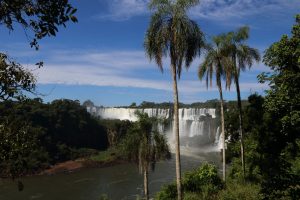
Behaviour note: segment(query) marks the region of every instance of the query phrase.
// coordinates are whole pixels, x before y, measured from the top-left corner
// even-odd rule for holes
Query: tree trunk
[[[225,129],[224,114],[224,110],[223,106],[224,102],[223,100],[222,87],[221,82],[219,79],[218,87],[220,95],[221,114],[221,122],[222,138],[222,145],[223,147],[222,152],[223,160],[222,158],[223,164],[223,179],[225,182],[226,178],[226,165],[225,150],[226,152],[225,147]]]
[[[144,190],[145,200],[148,200],[149,199],[149,195],[148,180],[148,167],[144,167]]]
[[[182,199],[181,180],[181,169],[180,152],[180,148],[179,129],[179,125],[178,104],[178,92],[177,85],[176,68],[173,64],[172,67],[172,71],[173,83],[174,101],[174,122],[173,129],[175,137],[176,142],[175,140],[176,159],[176,176],[177,188],[178,200],[180,200]]]
[[[241,147],[241,158],[243,174],[243,178],[245,178],[245,161],[244,148],[243,131],[243,123],[242,112],[241,97],[240,93],[239,80],[237,72],[236,71],[235,78],[235,82],[237,94],[238,105],[239,115],[239,131]]]

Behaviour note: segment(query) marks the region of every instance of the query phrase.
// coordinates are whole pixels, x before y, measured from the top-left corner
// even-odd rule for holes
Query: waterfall
[[[215,138],[216,136],[215,141],[215,145],[217,146],[217,150],[221,151],[223,148],[223,142],[222,144],[223,135],[221,134],[220,127],[218,127],[216,133]]]
[[[181,145],[191,147],[191,146],[200,147],[198,146],[212,145],[219,146],[220,135],[218,125],[216,125],[216,110],[212,108],[179,108],[179,129],[181,140]],[[87,111],[94,115],[104,119],[115,119],[124,120],[137,121],[137,117],[135,114],[136,111],[147,113],[149,117],[154,117],[163,119],[167,119],[170,123],[165,128],[163,124],[159,125],[159,131],[163,131],[166,135],[170,143],[174,143],[173,130],[173,113],[171,109],[153,108],[138,109],[134,108],[116,108],[112,107],[108,108],[100,107],[87,107]]]

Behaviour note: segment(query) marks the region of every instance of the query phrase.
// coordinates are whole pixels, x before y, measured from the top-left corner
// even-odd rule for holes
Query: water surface
[[[60,174],[49,176],[41,176],[27,177],[22,179],[25,186],[22,192],[18,192],[16,183],[9,180],[0,180],[0,200],[99,200],[102,194],[106,194],[111,200],[135,200],[138,195],[142,196],[143,181],[143,177],[139,174],[136,166],[132,164],[123,164],[104,168],[84,169],[73,173],[65,174]],[[172,182],[175,178],[175,155],[172,160],[157,163],[155,171],[150,173],[149,178],[149,183],[150,195],[153,197],[163,184]],[[220,168],[220,154],[215,152],[211,153],[199,153],[181,157],[182,163],[182,171],[190,170],[197,167],[204,162],[211,162],[217,164]]]

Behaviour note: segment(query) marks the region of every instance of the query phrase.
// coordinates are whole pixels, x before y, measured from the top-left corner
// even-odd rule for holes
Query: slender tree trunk
[[[180,148],[179,129],[179,125],[178,104],[178,91],[177,84],[176,69],[175,65],[173,65],[171,66],[172,70],[173,83],[174,101],[174,122],[173,129],[175,137],[176,142],[175,140],[176,159],[176,178],[177,186],[178,200],[181,200],[182,198],[181,179],[181,169],[180,152]]]
[[[223,160],[222,158],[223,164],[223,179],[225,182],[226,178],[226,163],[225,150],[226,152],[225,147],[225,129],[224,114],[224,110],[223,106],[224,102],[223,100],[222,87],[221,82],[219,79],[218,87],[220,95],[221,114],[221,122],[222,138],[222,145],[223,147],[222,152]]]
[[[241,97],[240,93],[239,80],[237,72],[236,71],[235,78],[235,82],[237,94],[238,105],[239,115],[239,131],[241,147],[241,158],[243,174],[243,178],[245,178],[245,162],[244,147],[243,130],[243,123],[242,112]]]
[[[148,180],[148,167],[146,167],[148,166],[144,167],[144,190],[145,200],[149,200],[149,195]]]

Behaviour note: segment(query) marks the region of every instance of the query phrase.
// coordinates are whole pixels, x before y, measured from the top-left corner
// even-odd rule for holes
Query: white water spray
[[[218,151],[222,148],[221,143],[220,131],[218,125],[216,125],[216,110],[211,108],[183,108],[179,110],[179,129],[181,140],[181,147],[189,149],[206,149],[210,151]],[[166,128],[162,125],[158,126],[161,132],[163,129],[171,145],[175,143],[172,129],[173,125],[173,119],[172,121],[173,114],[171,109],[151,108],[142,109],[128,108],[115,108],[91,107],[87,107],[87,111],[91,113],[104,119],[115,119],[124,120],[137,121],[137,116],[134,114],[137,110],[141,112],[147,113],[149,117],[155,117],[159,118],[166,119],[170,122]]]

